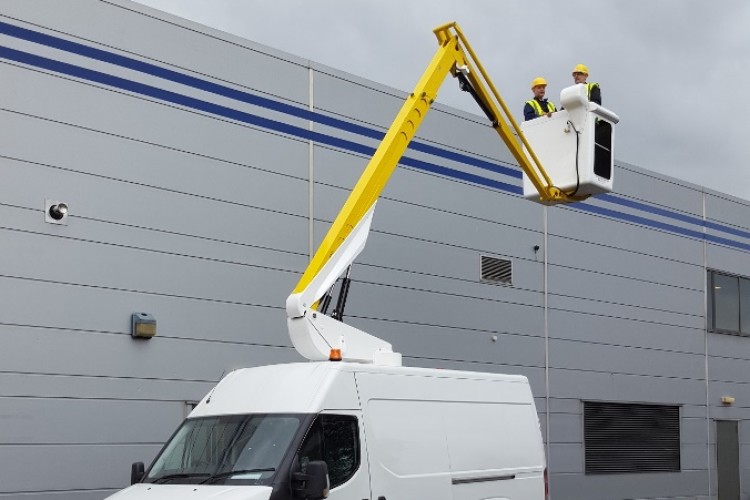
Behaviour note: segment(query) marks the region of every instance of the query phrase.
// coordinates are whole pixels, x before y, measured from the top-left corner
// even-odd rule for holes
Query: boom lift
[[[132,486],[109,498],[125,500],[191,498],[196,499],[235,498],[273,500],[366,498],[428,498],[436,500],[502,498],[541,500],[546,497],[546,472],[542,436],[531,387],[523,376],[398,366],[402,359],[390,344],[342,322],[351,264],[365,245],[377,199],[436,96],[436,92],[449,72],[458,79],[462,89],[472,94],[522,168],[539,201],[550,204],[574,202],[609,187],[597,177],[611,183],[611,151],[591,154],[593,148],[611,145],[609,128],[598,125],[617,116],[588,105],[578,90],[570,90],[565,110],[548,119],[538,119],[532,131],[554,146],[535,145],[565,177],[565,189],[553,183],[471,50],[455,22],[435,29],[440,48],[375,153],[286,304],[290,336],[297,351],[310,360],[347,360],[355,363],[292,363],[235,370],[222,379],[198,404],[146,472],[143,462],[134,463],[131,470]],[[326,315],[333,285],[343,273],[342,291],[333,315]],[[558,152],[573,151],[559,156],[574,160],[574,170],[557,161]],[[331,438],[334,455],[322,452]],[[609,157],[610,171],[602,168]]]
[[[564,104],[570,111],[563,110],[555,114],[555,120],[542,118],[536,120],[534,134],[540,138],[536,145],[551,162],[569,187],[565,190],[554,183],[515,120],[457,24],[453,22],[434,29],[439,46],[429,65],[422,75],[413,92],[409,95],[286,303],[289,333],[295,348],[306,358],[312,360],[326,360],[332,355],[342,360],[396,366],[401,364],[401,354],[394,352],[390,343],[341,322],[348,287],[350,266],[365,245],[377,199],[436,98],[438,90],[449,73],[458,80],[461,89],[471,94],[524,172],[525,195],[545,204],[570,203],[580,201],[597,192],[611,190],[612,170],[612,125],[620,119],[614,113],[588,101],[577,85],[563,90]],[[326,314],[333,287],[339,277],[344,274],[338,305],[332,316]],[[556,156],[569,157],[567,164],[558,165],[555,161]],[[573,144],[573,154],[558,154],[567,146]],[[581,162],[589,175],[583,176],[586,186],[582,189]],[[575,134],[575,140],[559,138],[570,133],[572,128]],[[596,161],[599,166],[598,174],[590,173]],[[600,123],[605,123],[610,127],[602,133]],[[606,172],[602,164],[608,160],[610,168]],[[589,153],[597,148],[604,149],[604,153]]]

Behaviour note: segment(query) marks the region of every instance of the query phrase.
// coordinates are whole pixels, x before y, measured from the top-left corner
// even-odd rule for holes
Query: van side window
[[[302,472],[305,472],[307,463],[314,460],[324,460],[328,467],[331,488],[341,485],[352,477],[360,465],[360,457],[359,434],[357,418],[353,416],[324,414],[319,416],[314,423],[300,448],[299,455],[299,460]]]

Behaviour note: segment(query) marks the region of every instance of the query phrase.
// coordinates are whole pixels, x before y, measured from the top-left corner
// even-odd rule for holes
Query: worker
[[[594,102],[600,105],[602,104],[601,93],[600,87],[598,83],[587,83],[588,73],[588,68],[582,64],[577,64],[574,68],[572,74],[575,84],[584,84],[587,88],[587,94],[589,101]]]
[[[536,77],[531,83],[531,89],[533,93],[533,99],[526,102],[524,109],[524,116],[526,121],[531,120],[545,115],[549,117],[556,109],[555,105],[544,97],[546,91],[547,83],[545,79],[541,77]]]

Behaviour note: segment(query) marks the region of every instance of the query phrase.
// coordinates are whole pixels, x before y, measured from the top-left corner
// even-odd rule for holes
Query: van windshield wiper
[[[165,482],[177,479],[186,478],[190,478],[211,476],[207,473],[176,473],[174,474],[169,474],[157,477],[151,482],[156,483]]]
[[[234,475],[243,474],[265,472],[273,472],[277,469],[273,468],[258,468],[254,469],[239,469],[226,471],[219,473],[214,474],[202,481],[200,484],[209,484],[213,481],[230,477]]]

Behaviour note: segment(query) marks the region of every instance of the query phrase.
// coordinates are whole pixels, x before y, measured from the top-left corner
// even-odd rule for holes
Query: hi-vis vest
[[[547,101],[547,105],[548,111],[545,112],[542,108],[540,104],[535,98],[526,102],[534,109],[537,116],[542,116],[549,112],[555,112],[556,110],[555,105],[551,101]]]
[[[586,83],[587,87],[587,95],[589,102],[591,99],[591,94],[594,87],[598,87],[600,85],[597,83]]]

